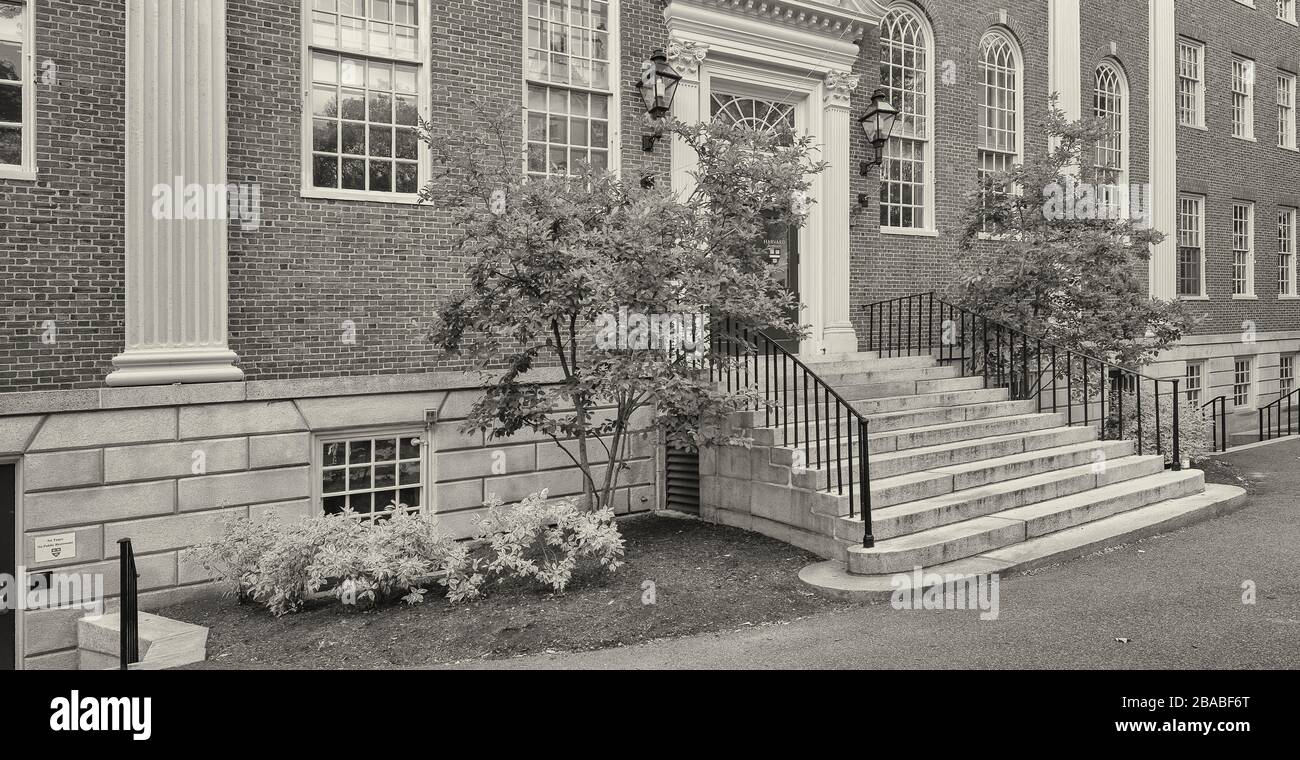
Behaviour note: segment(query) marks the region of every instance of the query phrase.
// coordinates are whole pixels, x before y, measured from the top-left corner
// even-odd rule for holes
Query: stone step
[[[1085,493],[1097,488],[1165,473],[1164,459],[1159,456],[1133,456],[1108,461],[1103,469],[1091,464],[1063,469],[873,510],[873,534],[877,540],[884,540],[1072,495]],[[862,522],[859,518],[841,518],[835,529],[836,535],[857,543],[862,541]]]
[[[1036,401],[999,401],[887,413],[868,416],[869,439],[889,433],[917,432],[930,441],[941,435],[936,429],[968,422],[986,422],[1008,418],[1023,418],[1039,413]],[[733,426],[738,430],[747,431],[753,438],[754,444],[761,446],[794,445],[795,441],[814,440],[849,436],[850,419],[844,415],[839,415],[837,430],[836,419],[828,419],[823,408],[815,413],[813,419],[808,419],[803,408],[792,409],[786,425],[779,424],[777,411],[765,412],[746,412],[733,415]],[[1023,424],[1023,419],[1018,419],[1014,424]]]
[[[845,374],[938,367],[937,361],[932,355],[921,356],[886,358],[879,358],[873,354],[863,354],[853,358],[835,357],[818,357],[814,358],[800,357],[801,361],[813,372],[822,377]]]
[[[870,471],[873,479],[884,478],[943,467],[1096,441],[1099,434],[1097,427],[1061,427],[1052,429],[995,436],[875,455],[870,458]]]
[[[960,379],[962,374],[957,367],[933,366],[895,370],[872,370],[861,372],[839,373],[818,373],[823,382],[838,390],[842,388],[913,381],[912,382]]]
[[[1134,441],[1094,441],[937,468],[871,481],[871,494],[873,510],[988,485],[1087,464],[1102,466],[1107,462],[1133,455],[1135,446]],[[792,482],[796,487],[816,489],[825,488],[825,474],[818,472],[793,473]],[[856,470],[846,474],[846,480],[851,476],[856,481]],[[843,517],[845,512],[832,517]]]
[[[976,390],[963,390],[934,393],[914,393],[910,395],[860,400],[850,402],[858,412],[870,418],[881,415],[907,411],[930,409],[945,409],[950,407],[1010,401],[1010,392],[1005,389],[980,389]]]
[[[1204,475],[1197,470],[1163,473],[1093,489],[1088,491],[888,539],[869,549],[858,546],[849,549],[848,570],[853,574],[872,575],[906,572],[916,567],[926,568],[985,553],[1145,506],[1202,492],[1204,488]]]
[[[965,405],[957,405],[941,408],[913,410],[869,415],[870,434],[890,432],[937,425],[989,419],[1038,413],[1038,403],[1028,399],[1027,401],[1006,401]]]
[[[162,669],[200,662],[206,659],[207,628],[165,618],[143,611],[139,616],[138,630],[140,663],[133,665],[132,669]],[[83,618],[78,621],[78,647],[80,654],[80,670],[117,669],[119,661],[120,613]]]
[[[1089,555],[1098,551],[1150,536],[1170,532],[1204,520],[1230,513],[1245,505],[1247,497],[1243,488],[1209,483],[1202,492],[1151,504],[977,555],[924,568],[925,586],[997,574],[1003,576]],[[887,601],[898,589],[897,574],[873,575],[851,575],[845,562],[827,561],[805,567],[800,573],[800,580],[811,589],[832,598],[851,601]]]
[[[979,377],[958,377],[931,379],[922,379],[903,377],[898,379],[857,384],[831,384],[832,389],[842,398],[849,402],[912,395],[985,390],[985,380]],[[797,389],[792,385],[778,389],[767,399],[775,406],[790,406],[796,399],[802,404],[803,398],[822,400],[828,396],[821,387],[814,387],[811,391],[800,383]],[[766,384],[761,380],[756,384],[761,393]]]

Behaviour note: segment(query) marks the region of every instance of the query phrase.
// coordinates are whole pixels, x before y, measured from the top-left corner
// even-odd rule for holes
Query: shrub
[[[1211,450],[1210,426],[1204,414],[1192,404],[1182,400],[1179,406],[1179,449],[1183,460],[1194,462],[1201,460]],[[1166,464],[1173,464],[1173,425],[1172,400],[1170,394],[1162,394],[1160,401],[1160,442]],[[1154,454],[1156,425],[1155,400],[1152,391],[1144,391],[1142,395],[1142,435],[1144,451]],[[1125,392],[1123,396],[1123,438],[1138,441],[1138,421],[1137,398],[1134,393]],[[1112,435],[1120,432],[1111,424]]]
[[[611,573],[622,567],[626,544],[614,522],[615,516],[609,507],[593,512],[584,511],[571,501],[549,501],[548,491],[532,495],[516,506],[507,508],[497,499],[490,500],[488,514],[480,526],[479,537],[488,543],[488,560],[485,565],[487,574],[497,576],[498,584],[510,579],[534,580],[548,586],[557,593],[563,593],[583,560],[593,560]]]
[[[265,605],[276,617],[300,611],[311,594],[328,590],[345,606],[376,605],[398,598],[411,605],[423,602],[435,578],[452,604],[478,599],[488,579],[536,581],[561,594],[583,562],[592,562],[612,573],[622,566],[625,545],[610,509],[588,512],[569,501],[550,502],[546,492],[533,495],[516,507],[505,508],[500,501],[490,501],[475,544],[443,537],[434,518],[392,511],[372,522],[357,519],[353,514],[309,518],[296,523],[240,519],[229,522],[221,538],[196,550],[200,561],[218,581],[233,582],[241,602],[252,600]]]

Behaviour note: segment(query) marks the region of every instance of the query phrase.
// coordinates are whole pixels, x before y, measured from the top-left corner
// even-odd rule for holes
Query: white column
[[[708,53],[708,46],[688,41],[684,41],[674,37],[666,50],[669,62],[682,78],[674,100],[672,113],[675,118],[688,125],[699,123],[703,118],[704,106],[701,102],[700,68]],[[693,149],[678,137],[673,137],[671,145],[671,189],[683,197],[694,191],[694,179],[692,175],[697,163],[697,157]]]
[[[106,379],[109,386],[151,385],[238,381],[244,377],[227,342],[228,222],[224,202],[227,179],[226,64],[225,0],[127,0],[126,229],[126,351],[114,359],[116,370]]]
[[[1081,71],[1081,15],[1080,0],[1049,0],[1049,90],[1059,95],[1059,106],[1070,120],[1078,120],[1082,114]]]
[[[851,94],[859,85],[860,77],[847,72],[830,71],[825,78],[823,130],[824,156],[827,166],[823,179],[823,194],[818,200],[822,208],[825,265],[822,270],[821,306],[824,326],[822,346],[828,354],[856,352],[858,348],[856,333],[850,319],[850,260],[851,166],[850,149],[854,136],[851,114]]]
[[[1147,200],[1151,207],[1153,227],[1165,234],[1164,240],[1153,247],[1150,263],[1150,296],[1171,301],[1176,298],[1177,236],[1177,146],[1178,130],[1176,114],[1177,40],[1175,13],[1175,0],[1149,0],[1150,56],[1150,191]]]

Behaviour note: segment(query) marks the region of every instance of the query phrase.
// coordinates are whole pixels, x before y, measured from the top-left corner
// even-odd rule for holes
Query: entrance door
[[[712,118],[735,125],[776,133],[784,129],[793,131],[796,127],[794,104],[740,94],[732,94],[716,90],[712,95]],[[770,261],[779,268],[778,281],[795,295],[797,305],[800,293],[799,266],[799,229],[774,224],[768,228],[766,244]],[[771,336],[786,350],[797,354],[800,348],[798,337],[782,332]],[[796,324],[800,323],[801,309],[796,305],[788,316]]]
[[[12,464],[0,464],[0,573],[11,579],[16,575],[17,566],[16,559],[16,466]],[[10,585],[2,593],[9,598],[0,598],[0,671],[16,669],[16,635],[17,615],[14,609],[17,605],[18,588]]]
[[[776,275],[779,284],[794,294],[796,302],[787,314],[787,318],[796,325],[800,323],[799,297],[800,293],[799,270],[799,238],[798,229],[777,223],[769,228],[767,241],[769,261],[778,268]],[[781,347],[798,355],[800,344],[797,336],[779,330],[773,337]]]

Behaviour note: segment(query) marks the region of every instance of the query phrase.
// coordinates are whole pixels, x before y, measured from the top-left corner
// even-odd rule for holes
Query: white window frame
[[[1255,93],[1256,61],[1240,56],[1233,56],[1231,63],[1230,108],[1232,119],[1232,134],[1234,138],[1250,141],[1255,141],[1254,123],[1255,117]]]
[[[1234,201],[1232,205],[1231,226],[1230,230],[1232,238],[1233,272],[1233,299],[1252,299],[1256,298],[1254,281],[1256,252],[1255,245],[1255,203],[1246,201]],[[1237,276],[1238,266],[1244,267],[1244,284]],[[1244,223],[1246,228],[1244,236],[1239,230],[1238,223]],[[1245,259],[1242,265],[1238,265],[1238,256],[1244,254]],[[1248,247],[1243,248],[1238,245],[1243,239]],[[1245,211],[1244,217],[1238,215],[1240,211]]]
[[[1278,258],[1279,286],[1278,291],[1280,299],[1300,299],[1300,295],[1297,291],[1297,257],[1300,253],[1297,245],[1300,240],[1300,231],[1297,227],[1300,222],[1300,209],[1282,206],[1279,210],[1278,233]]]
[[[1258,395],[1256,386],[1255,357],[1234,357],[1234,362],[1232,380],[1232,397],[1234,409],[1241,410],[1251,410],[1256,408]],[[1239,389],[1244,386],[1246,397],[1244,402],[1239,401],[1242,397]],[[1245,382],[1242,382],[1243,368],[1244,366]]]
[[[530,85],[595,94],[609,97],[608,124],[609,144],[607,169],[616,176],[621,176],[622,160],[622,99],[623,91],[621,57],[621,0],[608,0],[609,12],[609,87],[608,91],[574,85],[554,83],[546,80],[529,78],[528,33],[530,16],[529,9],[529,0],[520,0],[520,11],[522,20],[521,55],[521,95],[523,107],[521,113],[523,144],[521,154],[523,171],[526,177],[528,170],[528,94]]]
[[[1279,390],[1278,395],[1279,399],[1288,395],[1297,388],[1297,366],[1300,362],[1300,353],[1284,353],[1279,355]]]
[[[1277,79],[1278,147],[1290,150],[1297,150],[1296,136],[1296,75],[1285,72],[1278,72]]]
[[[1178,42],[1178,100],[1176,105],[1178,120],[1180,125],[1201,129],[1205,129],[1205,94],[1204,69],[1205,47],[1202,43],[1181,37]],[[1190,94],[1192,102],[1189,113],[1183,106],[1184,85],[1190,83]],[[1193,57],[1190,61],[1183,54],[1189,50]],[[1194,68],[1194,72],[1189,72],[1185,64]]]
[[[1205,404],[1204,394],[1207,389],[1205,384],[1206,376],[1206,363],[1202,361],[1188,361],[1184,373],[1184,388],[1186,401],[1195,409],[1201,408]]]
[[[1277,18],[1285,22],[1293,25],[1297,25],[1295,4],[1295,0],[1277,0]]]
[[[1196,247],[1199,251],[1199,288],[1196,294],[1180,294],[1179,298],[1186,300],[1205,299],[1206,293],[1205,211],[1206,200],[1205,196],[1186,193],[1180,193],[1178,197],[1177,246],[1181,261],[1181,250]],[[1190,215],[1184,213],[1185,204],[1195,204],[1195,229],[1184,229],[1183,220]],[[1195,233],[1197,246],[1185,245],[1189,241],[1183,234]],[[1179,289],[1178,267],[1176,261],[1175,276],[1175,291]]]
[[[22,110],[20,127],[22,138],[22,150],[19,164],[0,164],[0,179],[35,181],[37,177],[37,162],[36,158],[37,128],[36,108],[37,90],[35,84],[37,80],[35,45],[35,0],[18,0],[23,9],[23,39],[17,41],[22,46],[21,63],[23,70],[19,87],[22,91]]]
[[[926,15],[918,6],[901,0],[888,5],[882,18],[895,11],[909,12],[917,19],[925,44],[926,61],[924,74],[926,111],[926,128],[924,136],[902,135],[897,130],[885,148],[886,155],[905,140],[922,144],[922,159],[924,161],[922,211],[924,222],[921,226],[906,227],[892,226],[884,223],[884,218],[880,217],[880,230],[882,234],[923,236],[938,236],[936,216],[935,186],[936,182],[935,159],[936,120],[935,107],[935,60],[936,49],[934,32]],[[882,164],[880,188],[885,188],[887,168]],[[891,101],[898,105],[902,101],[891,96]],[[882,212],[885,206],[882,196],[880,200]],[[885,47],[883,42],[880,46],[882,57]],[[887,164],[891,160],[887,155],[884,160]]]
[[[983,188],[983,177],[994,172],[985,168],[992,163],[1006,163],[1006,170],[1023,163],[1024,127],[1024,108],[1023,85],[1024,75],[1023,56],[1017,40],[1009,31],[1002,27],[992,27],[981,39],[978,65],[980,76],[980,97],[977,107],[980,111],[982,127],[977,140],[977,174]],[[986,60],[986,54],[992,46],[1003,46],[1009,53],[1010,62],[1009,71],[1014,80],[1010,95],[1015,101],[1011,113],[1013,121],[1010,130],[1005,130],[1014,142],[1014,150],[1008,151],[1002,148],[989,146],[986,140],[990,114],[1005,113],[1005,109],[990,108],[988,96],[988,69],[991,65]],[[1016,193],[1019,188],[1008,188],[1008,192]],[[988,233],[981,232],[980,237],[988,237]]]
[[[1094,97],[1093,114],[1095,118],[1112,118],[1119,122],[1117,145],[1104,144],[1099,140],[1093,166],[1099,173],[1106,168],[1114,171],[1116,175],[1103,182],[1097,203],[1109,209],[1120,218],[1127,219],[1130,213],[1127,202],[1123,200],[1123,191],[1116,192],[1114,188],[1126,186],[1129,182],[1131,114],[1130,97],[1131,90],[1126,72],[1117,59],[1107,58],[1101,61],[1094,71]],[[1101,85],[1106,71],[1112,75],[1117,89],[1116,95],[1120,100],[1118,112],[1107,112],[1104,117],[1101,111]],[[1119,150],[1119,163],[1118,167],[1105,167],[1101,160],[1102,152],[1108,150]]]
[[[325,494],[323,480],[325,469],[323,458],[323,449],[326,444],[364,439],[398,439],[400,460],[400,438],[418,438],[422,441],[420,454],[422,503],[417,512],[425,517],[437,514],[437,481],[435,465],[434,437],[430,427],[417,425],[389,427],[362,427],[312,435],[311,471],[312,485],[312,515],[325,516],[324,499],[342,494]],[[417,505],[408,505],[414,512]],[[394,489],[400,493],[401,487]]]
[[[416,193],[406,193],[315,187],[313,181],[313,162],[312,51],[317,50],[350,57],[417,65],[417,105],[421,119],[430,120],[431,106],[430,70],[432,65],[431,30],[431,16],[434,9],[426,0],[417,0],[416,5],[419,18],[415,58],[375,56],[348,50],[340,46],[332,47],[314,45],[312,38],[312,24],[313,0],[300,0],[301,20],[300,88],[302,93],[301,137],[300,156],[301,165],[300,194],[303,198],[372,202],[415,205],[419,203],[419,189],[423,188],[431,176],[429,148],[423,141],[418,142],[419,166]]]

